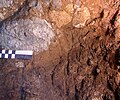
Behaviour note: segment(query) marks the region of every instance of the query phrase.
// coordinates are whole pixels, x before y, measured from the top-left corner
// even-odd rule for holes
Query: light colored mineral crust
[[[52,20],[56,25],[59,29],[60,27],[65,25],[69,23],[72,19],[72,15],[71,17],[67,12],[63,11],[58,11],[52,10],[54,11],[51,11],[49,15],[50,15],[51,22]]]
[[[77,9],[74,15],[73,22],[73,26],[77,28],[79,28],[85,26],[85,23],[88,22],[86,21],[90,19],[90,13],[88,8],[84,6],[82,6],[82,7]]]
[[[0,0],[0,8],[5,7],[9,7],[13,4],[14,0]]]
[[[42,19],[40,19],[35,17],[30,20],[31,19],[21,19],[13,21],[9,21],[3,24],[2,28],[1,26],[0,39],[1,37],[0,46],[1,44],[3,48],[8,49],[16,49],[25,50],[23,49],[28,50],[33,50],[37,52],[45,50],[47,50],[49,45],[50,45],[51,41],[51,40],[54,36],[54,33],[53,33],[51,25],[49,23],[48,24],[46,20]]]
[[[65,7],[65,11],[70,14],[73,14],[74,12],[74,6],[71,2],[71,4],[69,4]]]

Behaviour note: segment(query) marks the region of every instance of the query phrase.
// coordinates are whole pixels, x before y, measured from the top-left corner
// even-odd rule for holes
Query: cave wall
[[[0,49],[29,49],[34,51],[34,54],[32,60],[22,60],[0,59],[0,100],[61,100],[120,100],[120,1],[118,0],[0,0]]]

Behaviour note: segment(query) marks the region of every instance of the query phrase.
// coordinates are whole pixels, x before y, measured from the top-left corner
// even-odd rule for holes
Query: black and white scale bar
[[[5,59],[3,58],[8,59],[31,59],[33,54],[33,51],[29,50],[0,50],[0,58]]]

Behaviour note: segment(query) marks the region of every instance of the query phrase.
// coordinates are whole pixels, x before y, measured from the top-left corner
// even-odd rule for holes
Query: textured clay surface
[[[28,61],[22,60],[0,59],[0,100],[120,100],[120,0],[0,0],[0,49],[30,49],[34,50],[34,54],[32,59]]]

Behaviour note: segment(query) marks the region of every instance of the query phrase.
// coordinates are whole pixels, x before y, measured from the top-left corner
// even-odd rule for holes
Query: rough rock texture
[[[1,1],[0,4],[0,16],[1,20],[0,25],[0,44],[2,48],[19,49],[31,49],[38,52],[37,54],[33,55],[33,59],[29,61],[4,59],[0,59],[0,100],[61,100],[120,100],[120,1],[118,0],[16,0],[11,4],[8,0],[8,4]]]
[[[54,33],[53,33],[51,25],[45,20],[40,19],[38,18],[34,18],[34,17],[31,19],[20,19],[16,21],[10,21],[9,23],[9,21],[2,25],[1,29],[0,38],[1,42],[0,43],[2,47],[2,48],[7,49],[16,49],[25,50],[23,49],[28,50],[33,50],[38,52],[39,51],[47,50],[51,40],[54,36]]]
[[[0,3],[0,7],[10,7],[13,3],[14,0],[1,0]]]

